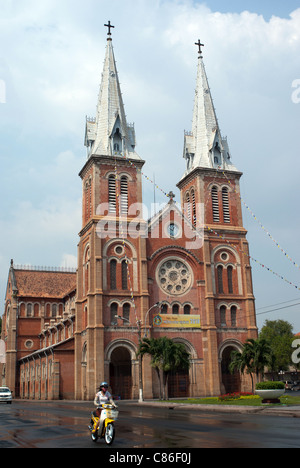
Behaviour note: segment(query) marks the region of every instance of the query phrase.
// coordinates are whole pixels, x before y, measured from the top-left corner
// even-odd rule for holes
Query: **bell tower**
[[[118,322],[118,316],[126,312],[127,325],[137,326],[139,316],[148,306],[147,274],[142,274],[145,268],[146,256],[145,239],[137,235],[129,235],[130,230],[136,231],[143,228],[142,197],[142,177],[141,172],[144,162],[136,152],[136,141],[134,125],[127,122],[113,48],[111,29],[115,27],[109,22],[106,26],[108,30],[106,51],[100,89],[96,109],[96,117],[86,119],[85,138],[84,142],[87,149],[87,160],[79,174],[82,180],[82,227],[79,234],[77,288],[75,349],[75,396],[80,399],[93,398],[100,381],[110,381],[110,368],[106,363],[105,350],[108,344],[122,328],[125,322]]]
[[[216,378],[215,371],[220,368],[222,357],[220,349],[222,341],[230,339],[228,331],[231,327],[247,330],[246,334],[241,334],[244,340],[257,337],[257,330],[248,243],[246,237],[247,232],[243,225],[240,191],[240,181],[242,174],[233,164],[227,140],[221,134],[203,60],[202,51],[203,44],[199,40],[196,44],[199,49],[197,78],[191,131],[185,132],[183,157],[186,165],[185,172],[177,185],[180,190],[183,211],[197,230],[202,228],[204,233],[203,254],[205,273],[204,280],[203,331],[207,345],[206,350],[207,356],[206,363],[211,362],[211,366],[206,366],[206,372],[208,385],[207,394],[222,394],[219,382],[225,381],[226,377]],[[200,219],[198,213],[202,214]]]

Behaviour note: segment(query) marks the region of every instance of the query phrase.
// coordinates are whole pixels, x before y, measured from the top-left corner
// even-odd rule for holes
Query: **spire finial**
[[[112,26],[110,21],[108,21],[108,24],[104,24],[104,26],[108,28],[108,32],[107,35],[110,36],[112,35],[111,30],[111,29],[116,27]],[[111,37],[108,37],[108,41],[110,38]]]
[[[198,51],[199,55],[199,58],[203,58],[202,54],[202,50],[201,47],[204,47],[204,43],[203,45],[200,40],[199,38],[198,42],[195,43],[195,45],[197,45],[199,49]]]

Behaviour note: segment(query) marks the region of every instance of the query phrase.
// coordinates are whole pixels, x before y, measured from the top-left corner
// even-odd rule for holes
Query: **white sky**
[[[102,26],[110,19],[116,27],[113,33],[113,42],[128,122],[135,122],[138,154],[147,161],[143,171],[150,177],[155,173],[156,183],[167,192],[173,190],[179,198],[176,186],[184,171],[183,148],[183,131],[191,129],[191,124],[197,64],[197,50],[194,44],[199,38],[204,42],[204,60],[222,134],[227,135],[234,163],[244,174],[241,185],[243,199],[279,244],[296,263],[300,265],[299,233],[300,229],[299,205],[300,55],[300,1],[232,1],[152,0],[2,0],[0,24],[0,201],[0,299],[3,304],[9,266],[11,257],[18,264],[54,266],[76,266],[78,235],[81,225],[81,181],[77,174],[87,159],[83,144],[86,114],[94,117],[106,45],[106,29]],[[248,231],[251,254],[260,262],[300,287],[300,271],[281,251],[253,218],[248,210],[244,208],[244,223]],[[300,301],[299,291],[252,261],[254,289],[259,313],[266,311],[262,307],[288,301],[294,302],[273,307],[280,308]],[[300,305],[258,316],[259,327],[266,320],[282,318],[291,322],[296,332],[300,331]],[[153,186],[144,179],[144,201],[152,203]],[[164,197],[157,191],[157,201],[164,202]]]

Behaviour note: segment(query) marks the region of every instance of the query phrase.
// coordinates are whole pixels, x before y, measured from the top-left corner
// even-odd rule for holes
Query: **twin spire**
[[[130,159],[141,160],[135,151],[136,143],[134,125],[127,123],[120,85],[113,48],[111,37],[111,28],[114,28],[109,21],[107,26],[108,28],[108,34],[106,52],[100,90],[98,100],[96,114],[96,118],[87,118],[86,124],[85,145],[88,149],[88,158],[93,155],[100,156],[124,156]]]
[[[86,125],[85,145],[88,149],[88,157],[94,156],[122,156],[134,160],[141,160],[135,149],[136,143],[134,125],[127,123],[111,37],[111,29],[115,27],[109,22],[105,25],[108,29],[106,53],[97,107],[96,118],[87,118]],[[185,132],[184,143],[184,152],[183,156],[186,160],[186,170],[184,177],[197,168],[217,169],[237,171],[231,160],[227,139],[222,137],[219,127],[203,61],[202,52],[203,43],[199,40],[196,44],[199,48],[198,68],[192,126],[192,132]]]

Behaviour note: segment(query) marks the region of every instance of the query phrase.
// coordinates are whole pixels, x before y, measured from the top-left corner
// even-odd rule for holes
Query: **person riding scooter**
[[[100,418],[102,410],[101,406],[104,404],[110,404],[117,408],[117,406],[114,402],[112,396],[108,391],[109,386],[107,382],[102,382],[100,385],[98,394],[96,393],[94,401],[94,405],[97,406],[97,410],[93,414],[99,418],[99,419],[97,423],[93,428],[92,433],[94,433],[98,430],[100,422]]]

